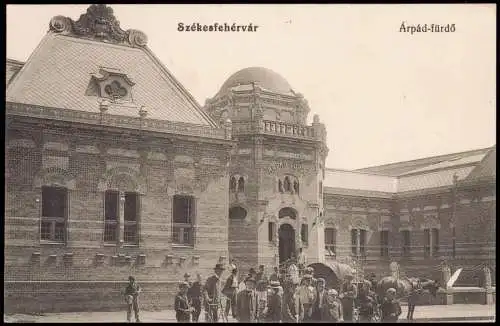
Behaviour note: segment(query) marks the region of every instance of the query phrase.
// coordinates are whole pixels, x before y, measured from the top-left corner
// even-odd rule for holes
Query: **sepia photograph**
[[[496,4],[90,4],[80,5],[6,5],[6,46],[4,256],[4,323],[40,322],[321,323],[496,322]]]

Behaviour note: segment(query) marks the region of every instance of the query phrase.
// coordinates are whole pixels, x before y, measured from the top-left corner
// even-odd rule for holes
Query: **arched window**
[[[245,186],[245,181],[243,177],[240,177],[238,181],[238,192],[244,192]]]
[[[283,190],[283,183],[280,178],[278,181],[278,189],[280,193],[281,193],[285,192]]]
[[[299,184],[297,180],[295,180],[293,185],[294,191],[297,195],[299,192]]]
[[[231,192],[235,192],[236,191],[236,187],[237,183],[236,178],[233,176],[232,178],[231,176],[230,183],[229,187]]]
[[[284,182],[284,191],[286,192],[290,192],[291,190],[291,185],[290,180],[288,176],[286,176]]]
[[[243,208],[239,206],[236,206],[229,209],[229,219],[234,220],[241,220],[245,219],[246,215],[247,215],[247,211]]]

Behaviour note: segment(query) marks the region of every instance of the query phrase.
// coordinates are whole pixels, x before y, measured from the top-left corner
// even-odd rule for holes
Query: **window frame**
[[[384,258],[389,258],[390,254],[390,231],[388,230],[380,230],[380,256]]]
[[[172,245],[179,246],[194,247],[196,242],[195,228],[197,199],[193,195],[177,194],[172,197]],[[178,198],[189,199],[189,213],[188,222],[175,222],[176,210],[176,201]],[[187,230],[188,234],[189,241],[185,241],[185,236]]]
[[[405,257],[410,257],[411,255],[411,231],[407,229],[408,230],[401,230],[402,246],[402,256]],[[406,236],[407,233],[407,238]]]
[[[301,241],[304,246],[308,246],[309,241],[308,236],[309,231],[307,223],[302,223],[301,226],[300,233]]]
[[[139,235],[140,207],[140,194],[136,192],[124,192],[124,204],[123,208],[124,220],[124,224],[123,239],[124,245],[139,245]],[[135,220],[129,220],[124,217],[127,211],[127,195],[133,195],[135,199],[135,210],[134,214]],[[134,234],[132,241],[127,241],[127,227],[134,227]]]
[[[39,229],[40,233],[39,240],[43,243],[66,244],[68,235],[68,223],[70,208],[69,206],[70,202],[70,195],[68,187],[45,185],[41,187],[41,200]],[[49,189],[54,189],[60,191],[64,194],[64,199],[63,216],[44,216],[44,198],[47,198],[47,194],[44,194],[45,190]],[[63,226],[62,231],[63,229],[62,239],[58,239],[57,234],[57,224],[62,222]],[[49,230],[50,229],[48,238],[44,237],[44,224],[50,224]]]
[[[326,256],[336,256],[337,230],[337,228],[333,227],[327,227],[324,229],[325,237],[325,249],[327,252]],[[327,236],[328,231],[329,231],[333,232],[331,234],[332,242],[328,242],[326,241],[328,237]]]
[[[119,191],[115,190],[106,190],[104,193],[104,227],[103,242],[106,244],[115,244],[119,242],[120,236],[120,209],[121,211],[120,198],[121,196]],[[108,197],[107,199],[108,194],[116,194],[116,219],[109,218],[107,214]],[[107,234],[107,230],[108,226],[113,226],[115,235],[114,240],[108,240],[106,236]]]

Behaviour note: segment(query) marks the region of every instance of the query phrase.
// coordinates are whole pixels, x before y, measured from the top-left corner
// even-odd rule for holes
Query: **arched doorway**
[[[279,260],[280,264],[291,258],[295,253],[295,231],[290,224],[285,223],[280,226],[279,231]]]

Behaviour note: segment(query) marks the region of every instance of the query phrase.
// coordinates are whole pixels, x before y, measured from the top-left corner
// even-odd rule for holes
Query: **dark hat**
[[[128,280],[129,278],[129,281],[135,280],[136,279],[132,276],[129,276]]]
[[[214,269],[215,270],[225,270],[225,266],[224,268],[223,264],[217,263]]]
[[[259,268],[264,268],[266,266],[264,265],[260,265]]]
[[[185,278],[190,277],[192,276],[188,273],[185,273],[184,276]]]
[[[252,277],[247,277],[245,280],[245,284],[247,282],[251,282],[256,283],[256,280]]]
[[[323,278],[318,278],[317,281],[319,283],[326,283],[325,279]]]
[[[249,273],[256,273],[255,269],[254,268],[250,268],[249,271]]]

